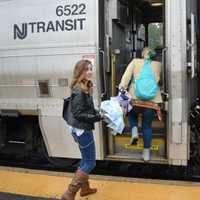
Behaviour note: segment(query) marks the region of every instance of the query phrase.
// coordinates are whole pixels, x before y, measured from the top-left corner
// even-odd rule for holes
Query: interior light
[[[160,6],[164,5],[162,4],[164,3],[151,3],[151,6],[155,7]]]

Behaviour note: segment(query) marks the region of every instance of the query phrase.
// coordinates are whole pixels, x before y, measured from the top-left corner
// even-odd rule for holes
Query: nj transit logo
[[[18,39],[17,38],[21,39],[25,39],[27,36],[27,23],[23,23],[21,27],[21,30],[15,23],[14,26],[14,39]]]

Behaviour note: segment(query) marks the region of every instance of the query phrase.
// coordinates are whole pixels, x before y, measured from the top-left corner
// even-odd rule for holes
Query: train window
[[[49,81],[50,80],[40,80],[38,81],[39,89],[39,93],[40,97],[49,97],[50,96]]]
[[[148,45],[149,47],[154,49],[157,48],[162,48],[163,46],[163,23],[150,23],[148,26]]]

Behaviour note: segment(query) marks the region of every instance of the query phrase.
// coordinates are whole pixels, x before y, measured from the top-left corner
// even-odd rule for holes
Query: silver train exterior
[[[22,115],[36,115],[39,119],[39,124],[41,131],[48,153],[49,157],[74,158],[79,158],[80,155],[77,147],[73,144],[73,140],[71,136],[68,132],[68,128],[65,122],[62,118],[63,97],[70,95],[70,84],[72,77],[72,71],[74,66],[77,61],[83,58],[90,59],[94,64],[94,100],[97,107],[100,105],[102,93],[104,92],[102,80],[100,71],[110,65],[111,62],[109,54],[109,41],[112,37],[113,31],[112,20],[117,18],[118,12],[119,1],[115,0],[73,0],[69,1],[59,0],[37,0],[33,1],[19,0],[0,0],[0,22],[1,26],[0,33],[0,105],[1,115],[14,115],[19,112]],[[165,74],[165,83],[167,90],[168,98],[165,102],[165,109],[167,113],[167,123],[166,152],[165,163],[175,165],[187,165],[190,149],[189,142],[190,128],[188,122],[188,115],[190,103],[196,96],[196,87],[195,65],[196,61],[195,20],[197,14],[195,10],[197,1],[193,0],[166,0],[164,5],[165,41],[165,46],[162,51],[162,60],[166,67]],[[109,133],[103,132],[103,127],[100,122],[96,127],[94,134],[96,142],[96,149],[97,159],[101,160],[108,159],[105,146],[105,135]],[[190,28],[191,34],[188,34],[187,19],[191,19]],[[191,77],[188,77],[187,73],[188,67],[192,70]],[[103,37],[99,35],[103,28]],[[103,65],[99,62],[103,56]],[[102,41],[104,48],[99,45]],[[100,42],[100,37],[105,39]],[[117,49],[111,49],[115,51],[117,55]],[[101,25],[102,20],[105,22]]]

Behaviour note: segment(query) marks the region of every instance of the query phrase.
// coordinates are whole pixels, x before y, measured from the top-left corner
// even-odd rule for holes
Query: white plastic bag
[[[118,134],[116,133],[122,134],[123,130],[125,125],[124,126],[123,112],[122,108],[120,106],[118,101],[114,99],[110,99],[112,100],[108,100],[101,102],[101,110],[105,113],[104,116],[106,117],[105,122],[107,123],[107,127],[111,128],[114,135]]]
[[[128,111],[129,113],[132,108],[131,103],[130,105],[131,98],[130,93],[129,95],[128,91],[124,90],[126,91],[120,92],[119,92],[117,96],[113,97],[110,98],[113,100],[115,100],[119,102],[119,104],[122,108],[124,115],[127,115]]]

